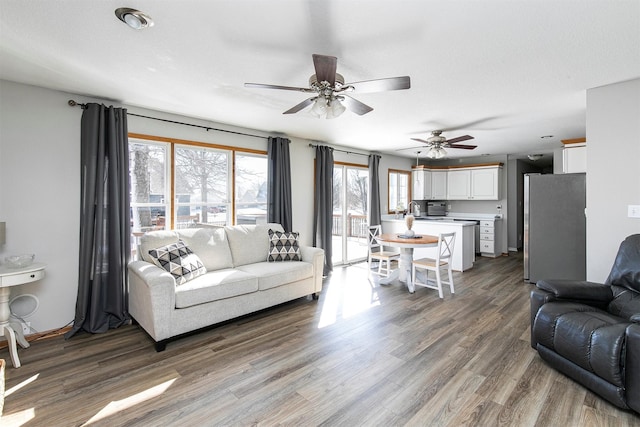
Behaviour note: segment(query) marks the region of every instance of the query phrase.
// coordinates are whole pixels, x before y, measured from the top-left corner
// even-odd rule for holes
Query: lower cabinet
[[[499,257],[502,253],[501,241],[499,240],[501,235],[502,220],[498,219],[494,220],[480,220],[480,255],[487,257]]]

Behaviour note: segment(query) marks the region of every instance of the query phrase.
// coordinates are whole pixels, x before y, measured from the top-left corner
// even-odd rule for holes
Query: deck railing
[[[343,231],[343,226],[342,215],[333,215],[332,228],[332,235],[339,236],[344,234],[348,237],[354,237],[367,238],[367,228],[368,224],[366,215],[360,215],[348,214],[346,224],[347,229]]]

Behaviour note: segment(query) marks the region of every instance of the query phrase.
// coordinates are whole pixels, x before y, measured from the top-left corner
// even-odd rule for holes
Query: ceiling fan
[[[456,144],[459,142],[474,139],[474,137],[469,135],[460,136],[455,138],[447,139],[441,135],[442,131],[440,130],[432,131],[432,136],[425,140],[417,138],[412,138],[412,140],[418,141],[426,144],[429,149],[426,156],[433,159],[439,159],[445,157],[447,153],[443,148],[452,148],[472,150],[476,148],[476,145],[472,145]]]
[[[314,95],[283,113],[288,114],[296,113],[311,105],[311,113],[319,118],[324,117],[328,119],[338,117],[347,109],[359,115],[363,115],[373,110],[373,108],[345,94],[349,92],[365,93],[406,89],[410,89],[410,77],[406,76],[378,79],[345,84],[344,76],[336,72],[337,66],[337,57],[331,56],[312,54],[315,72],[309,79],[309,88],[253,83],[245,83],[244,87],[253,88],[263,88],[296,91],[313,94]]]

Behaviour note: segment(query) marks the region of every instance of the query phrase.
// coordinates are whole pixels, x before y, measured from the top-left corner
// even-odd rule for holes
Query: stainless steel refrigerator
[[[586,280],[586,181],[584,172],[575,174],[524,174],[524,280],[533,283],[541,279],[565,279]]]

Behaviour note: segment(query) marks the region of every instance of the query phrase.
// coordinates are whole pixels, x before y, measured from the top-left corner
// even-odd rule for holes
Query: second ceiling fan
[[[296,113],[311,105],[311,113],[318,117],[334,118],[339,116],[347,109],[359,115],[363,115],[373,110],[373,108],[349,96],[346,92],[364,93],[408,89],[410,88],[410,76],[405,76],[379,79],[349,83],[345,84],[344,77],[336,72],[337,66],[337,57],[331,56],[312,54],[315,72],[309,79],[309,88],[253,83],[245,83],[244,87],[275,89],[295,91],[314,94],[313,96],[305,100],[286,111],[282,114],[291,114]]]
[[[447,139],[443,136],[441,130],[432,131],[432,136],[425,140],[417,138],[413,138],[411,139],[426,144],[429,149],[426,155],[428,158],[439,159],[445,157],[446,153],[445,148],[451,148],[472,150],[476,148],[476,145],[457,144],[460,142],[473,139],[475,137],[468,135],[461,136],[455,138]]]

